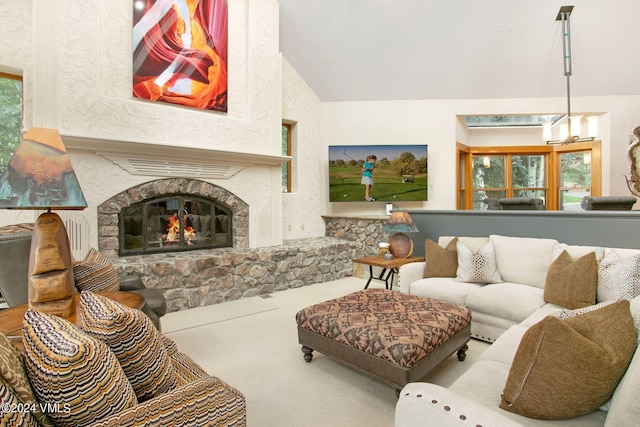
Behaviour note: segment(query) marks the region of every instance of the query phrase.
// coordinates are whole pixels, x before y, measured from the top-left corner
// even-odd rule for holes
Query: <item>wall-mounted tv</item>
[[[329,149],[329,182],[330,202],[379,201],[391,202],[398,201],[428,201],[428,145],[331,145]],[[366,196],[366,183],[370,177],[373,181],[369,191],[369,201]],[[372,155],[376,157],[373,169],[367,158]]]

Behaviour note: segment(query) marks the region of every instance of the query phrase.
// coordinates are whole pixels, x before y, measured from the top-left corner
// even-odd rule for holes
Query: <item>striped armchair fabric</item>
[[[158,333],[169,358],[175,378],[175,386],[170,390],[137,404],[135,396],[131,395],[130,402],[117,410],[109,404],[112,410],[102,416],[96,417],[89,422],[74,423],[73,425],[108,426],[176,426],[199,427],[203,426],[224,427],[246,427],[246,401],[242,393],[218,378],[211,376],[188,356],[179,351],[175,343],[164,335]],[[19,352],[5,336],[0,333],[0,397],[3,403],[16,403],[39,409],[39,395],[31,385],[29,375],[36,375],[32,369],[28,369],[27,354]],[[51,414],[37,413],[10,413],[0,413],[0,425],[44,427],[69,424],[57,422]],[[93,390],[89,390],[88,385],[79,391],[86,399],[95,403]],[[96,371],[95,376],[102,385],[102,389],[115,387]],[[60,335],[66,335],[67,341],[80,332],[69,332],[65,329]],[[49,319],[49,322],[65,324],[64,320]],[[80,413],[78,419],[92,419]],[[92,369],[88,362],[82,365],[86,369]],[[96,346],[106,349],[106,344]],[[127,378],[121,379],[127,384]],[[155,330],[152,325],[148,330]],[[122,395],[123,400],[127,397]]]
[[[202,426],[229,427],[246,427],[246,403],[243,394],[218,378],[210,376],[198,365],[184,353],[177,352],[171,355],[180,385],[175,389],[113,416],[92,424],[92,427],[160,426],[186,426],[198,427]]]

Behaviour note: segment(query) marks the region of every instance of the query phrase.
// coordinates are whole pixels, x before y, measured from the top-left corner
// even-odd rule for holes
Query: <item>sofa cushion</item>
[[[148,317],[141,311],[127,307],[107,298],[86,291],[81,293],[79,309],[83,322],[83,329],[87,334],[104,342],[116,356],[140,403],[175,388],[177,384],[170,358],[156,328]]]
[[[586,307],[595,304],[596,298],[598,279],[598,265],[595,252],[591,252],[575,260],[569,255],[567,251],[563,251],[553,262],[549,268],[547,274],[544,291],[544,301],[571,309]]]
[[[608,400],[628,366],[635,350],[635,334],[628,301],[620,301],[603,308],[565,320],[550,316],[533,326],[525,333],[516,353],[502,396],[500,408],[528,417],[542,419],[567,419],[590,413],[596,410]]]
[[[596,259],[598,263],[601,262],[605,255],[605,248],[601,247],[590,246],[574,245],[570,245],[563,243],[559,243],[553,247],[552,254],[552,261],[556,259],[564,250],[575,260],[591,252],[595,253]]]
[[[415,281],[410,286],[410,294],[420,296],[426,297],[449,302],[461,305],[466,305],[466,298],[468,293],[472,290],[484,286],[476,283],[467,283],[455,281],[455,278],[428,278]]]
[[[640,389],[638,386],[640,383],[640,351],[636,351],[632,360],[627,369],[625,374],[618,385],[612,397],[605,425],[605,427],[632,426],[636,425],[640,419]]]
[[[136,396],[115,356],[104,343],[85,334],[67,320],[29,309],[26,313],[23,322],[23,339],[26,369],[39,404],[62,407],[66,410],[49,412],[48,417],[57,425],[89,425],[93,422],[120,412],[137,404]]]
[[[76,287],[80,290],[95,291],[119,291],[119,280],[116,270],[108,259],[94,248],[91,248],[84,259],[73,263],[73,272]]]
[[[525,284],[543,289],[545,284],[546,274],[551,262],[552,249],[559,241],[550,239],[515,237],[511,237],[496,235],[491,235],[489,240],[493,241],[496,258],[497,266],[503,281]]]
[[[456,280],[469,283],[499,283],[503,281],[497,269],[494,250],[492,242],[488,242],[481,247],[475,254],[463,243],[459,241],[456,244],[458,259],[458,265],[456,273]]]
[[[481,312],[490,314],[496,317],[507,319],[517,323],[519,323],[544,304],[542,289],[517,283],[503,282],[503,283],[488,285],[475,289],[469,291],[466,298],[466,305],[474,312]]]
[[[615,250],[608,252],[600,264],[598,271],[597,302],[610,300],[625,299],[632,299],[640,294],[640,255],[636,255],[622,260]]]
[[[26,373],[22,354],[16,348],[5,335],[0,333],[0,379],[9,389],[5,392],[8,399],[10,398],[9,393],[19,400],[19,402],[27,405],[34,409],[30,411],[39,424],[43,426],[53,426],[52,422],[41,411]],[[6,402],[3,397],[2,402]],[[2,425],[12,425],[9,423]],[[8,416],[6,413],[1,415]],[[8,422],[9,418],[4,420]]]
[[[457,238],[455,238],[444,248],[430,239],[425,239],[425,267],[424,276],[425,278],[434,277],[455,277],[458,264],[456,242],[457,244]]]

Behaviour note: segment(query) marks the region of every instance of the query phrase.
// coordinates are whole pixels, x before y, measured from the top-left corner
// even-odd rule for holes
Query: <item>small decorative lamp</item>
[[[7,166],[0,176],[0,208],[13,209],[47,209],[37,220],[33,231],[28,272],[28,303],[30,308],[62,317],[69,317],[73,312],[72,300],[75,289],[72,266],[71,252],[66,229],[60,217],[51,211],[52,209],[79,210],[86,208],[87,204],[59,133],[56,129],[30,128],[12,156]]]
[[[396,258],[406,258],[411,256],[413,249],[413,243],[409,236],[404,233],[413,232],[419,232],[418,228],[414,225],[413,221],[408,212],[400,211],[393,211],[383,226],[383,231],[395,233],[389,237],[389,252]]]

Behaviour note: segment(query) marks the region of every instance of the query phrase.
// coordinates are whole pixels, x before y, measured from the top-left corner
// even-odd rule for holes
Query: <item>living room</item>
[[[283,38],[302,16],[292,0],[228,1],[228,111],[214,112],[133,98],[132,93],[132,2],[128,0],[101,1],[97,0],[0,0],[0,14],[5,30],[5,42],[0,48],[0,72],[23,77],[23,130],[33,127],[56,128],[62,136],[89,207],[77,214],[86,231],[85,249],[101,246],[100,206],[121,194],[138,189],[149,182],[177,178],[205,181],[246,206],[246,236],[239,249],[257,249],[286,245],[293,239],[325,237],[325,216],[350,217],[385,217],[385,202],[331,203],[328,196],[327,148],[332,145],[429,144],[429,201],[395,203],[395,208],[418,210],[455,210],[457,205],[456,144],[472,146],[515,145],[544,145],[541,129],[505,130],[492,133],[466,128],[461,118],[476,115],[565,114],[567,98],[561,60],[560,26],[553,18],[563,1],[547,2],[543,5],[502,1],[487,5],[482,13],[472,1],[446,6],[429,1],[432,11],[421,8],[406,22],[397,5],[379,5],[378,15],[398,16],[399,26],[415,29],[420,19],[446,21],[461,19],[453,32],[459,48],[448,51],[449,56],[470,55],[464,44],[479,35],[472,33],[470,22],[479,20],[495,26],[487,32],[503,37],[539,26],[550,36],[536,53],[541,75],[500,54],[518,40],[508,39],[498,52],[487,46],[478,54],[486,61],[477,75],[472,66],[441,82],[426,84],[441,90],[435,95],[420,95],[425,82],[416,82],[415,95],[406,95],[365,85],[356,87],[353,80],[317,83],[301,63],[298,70],[294,62],[305,55],[327,60],[326,52],[302,39]],[[590,0],[579,3],[573,18],[575,70],[572,100],[574,112],[599,116],[599,136],[602,146],[601,195],[629,195],[623,176],[628,170],[627,150],[630,132],[640,123],[640,97],[634,55],[620,54],[622,40],[636,40],[637,31],[633,18],[640,7],[630,0],[613,2],[627,9],[622,13],[611,13],[611,4]],[[292,123],[291,192],[282,192],[282,163],[288,160],[281,147],[281,123]],[[346,24],[349,14],[339,15],[337,2],[315,2],[307,12],[319,22]],[[0,226],[34,222],[40,211],[2,210]],[[446,76],[451,57],[432,57],[431,66]],[[408,80],[400,63],[382,84]],[[350,84],[361,91],[359,95],[338,92]],[[503,88],[483,83],[497,78],[504,81]],[[362,13],[353,28],[372,16]],[[171,168],[197,172],[175,175]],[[349,64],[338,61],[346,75]],[[598,45],[586,43],[596,34]],[[604,61],[598,57],[604,50],[609,54]],[[444,93],[448,86],[455,94]]]

